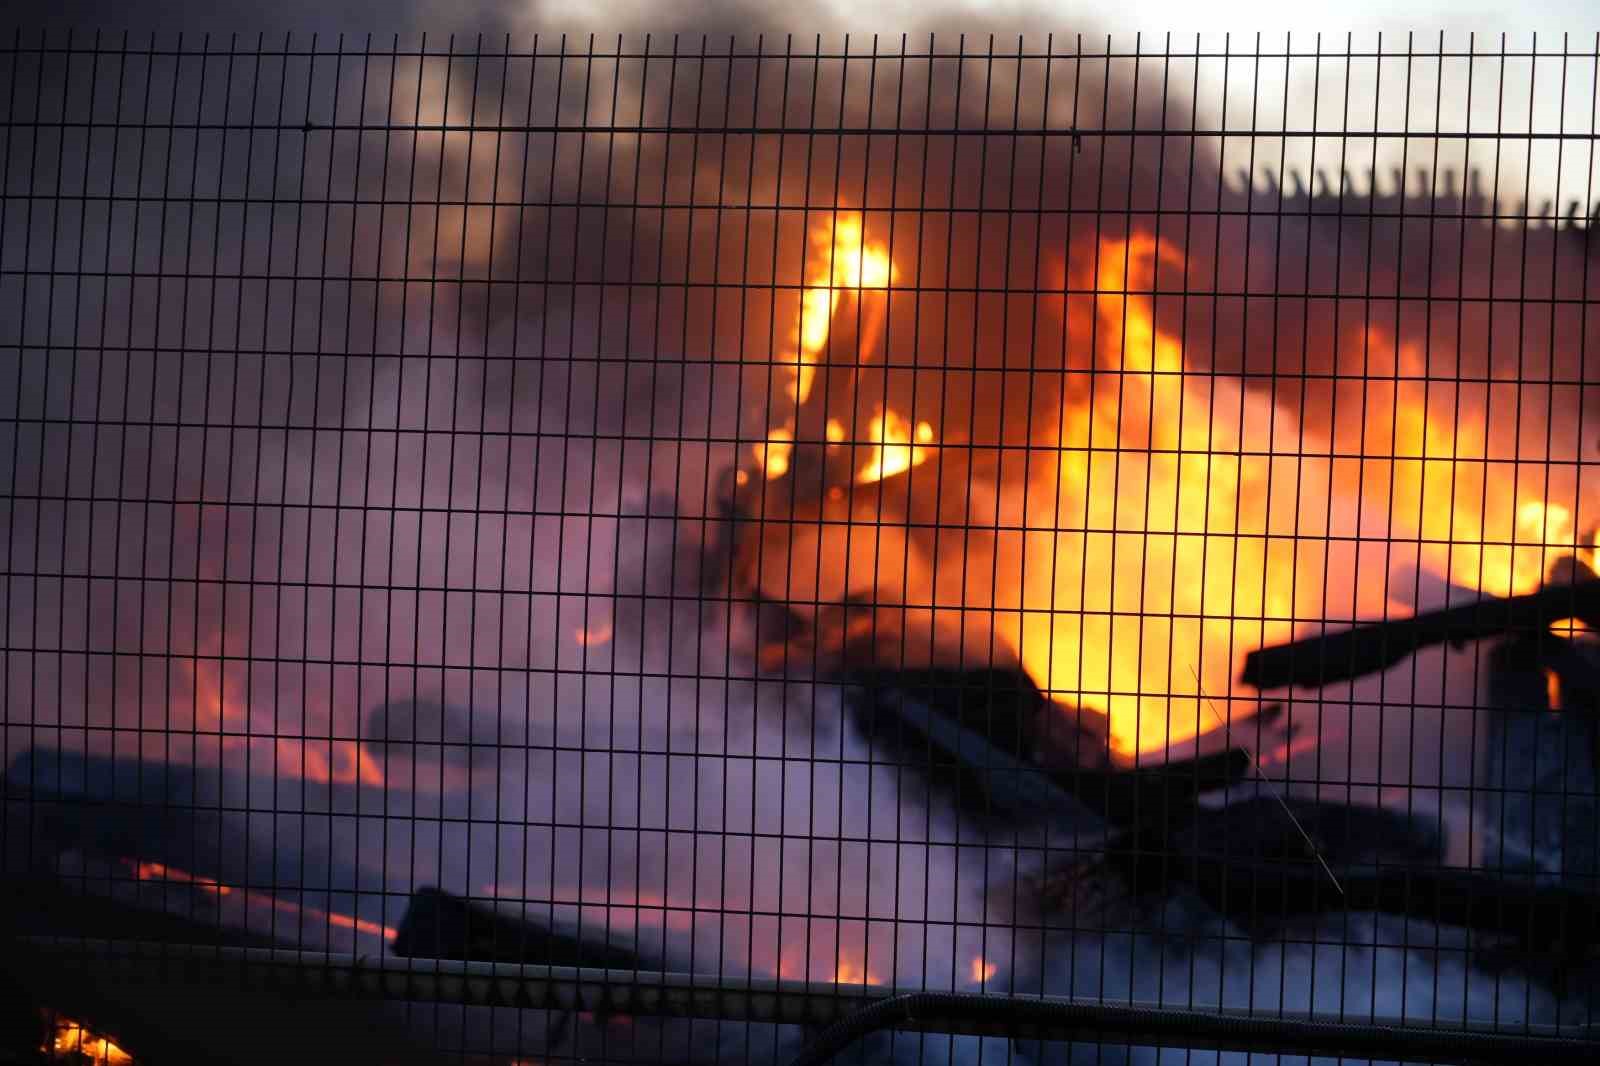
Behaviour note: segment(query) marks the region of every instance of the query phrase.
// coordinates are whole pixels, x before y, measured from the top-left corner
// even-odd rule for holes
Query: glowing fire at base
[[[49,1061],[71,1061],[92,1063],[96,1066],[132,1066],[134,1060],[132,1056],[109,1038],[95,1032],[78,1021],[54,1014],[52,1032],[40,1051]]]
[[[850,960],[842,960],[837,966],[834,976],[835,983],[842,984],[862,984],[874,986],[883,984],[882,980],[876,975],[868,971],[858,963]]]
[[[1269,424],[1270,402],[1225,379],[1186,374],[1182,346],[1155,325],[1152,299],[1136,291],[1152,285],[1158,261],[1177,258],[1174,250],[1139,239],[1102,242],[1096,290],[1095,375],[1069,396],[1059,454],[1058,532],[1031,533],[1024,550],[1023,612],[1016,643],[1025,669],[1052,696],[1106,713],[1112,750],[1126,756],[1179,743],[1216,726],[1216,716],[1227,716],[1235,659],[1250,648],[1291,638],[1296,605],[1311,607],[1321,588],[1297,551],[1295,511],[1261,507],[1274,472],[1272,459],[1242,446],[1241,427]]]
[[[1593,565],[1592,534],[1578,528],[1583,509],[1575,474],[1521,439],[1487,386],[1460,380],[1443,351],[1431,354],[1370,320],[1307,341],[1336,367],[1362,368],[1306,381],[1297,408],[1241,378],[1190,365],[1182,338],[1156,317],[1156,275],[1187,267],[1178,247],[1137,233],[1126,239],[1101,238],[1092,270],[1077,261],[1065,264],[1070,290],[1092,292],[1091,314],[1067,316],[1069,350],[1058,436],[1049,442],[1058,459],[1031,469],[1023,500],[1007,500],[1007,513],[1029,515],[1020,538],[1006,541],[1005,573],[1021,574],[1012,587],[976,588],[961,607],[994,614],[993,628],[1037,685],[1054,699],[1104,713],[1111,749],[1121,757],[1160,752],[1260,708],[1260,695],[1235,688],[1241,660],[1252,649],[1294,639],[1304,623],[1413,609],[1390,576],[1411,567],[1446,578],[1455,587],[1501,596],[1535,590],[1562,555]],[[765,441],[753,447],[758,469],[770,480],[791,472],[798,413],[810,395],[842,289],[890,285],[896,271],[884,250],[864,245],[858,219],[840,216],[825,269],[808,271],[792,376],[784,380],[794,415],[778,407]],[[869,486],[911,469],[936,455],[935,429],[880,403],[862,441],[846,422],[825,420],[825,448],[851,448],[854,487]],[[942,607],[931,570],[944,559],[906,560],[904,579],[888,581],[871,559],[845,569],[877,585],[841,592],[859,602],[886,589]],[[765,591],[832,604],[820,581],[835,560],[816,540],[851,551],[849,535],[825,528],[815,540],[793,540],[817,557],[817,589]],[[825,496],[850,523],[872,523],[880,539],[891,517],[848,505],[853,495],[837,479]]]

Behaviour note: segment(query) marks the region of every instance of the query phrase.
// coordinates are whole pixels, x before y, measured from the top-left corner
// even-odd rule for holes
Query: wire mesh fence
[[[1594,394],[1597,40],[1184,42],[1098,38],[175,39],[17,34],[0,54],[0,434],[4,434],[4,845],[11,1055],[102,1061],[823,1062],[1589,1061],[1593,1058],[1600,598]]]

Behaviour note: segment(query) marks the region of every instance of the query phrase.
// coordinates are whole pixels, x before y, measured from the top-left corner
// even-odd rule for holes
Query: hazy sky
[[[1188,0],[1096,0],[1068,3],[1033,0],[873,0],[791,0],[781,3],[734,4],[689,0],[401,0],[133,0],[20,0],[8,13],[13,17],[123,28],[152,24],[203,26],[209,28],[391,30],[398,12],[411,11],[413,25],[440,31],[469,32],[511,22],[587,29],[618,26],[687,29],[713,22],[726,27],[731,12],[766,10],[760,20],[773,29],[798,30],[847,27],[857,31],[894,33],[936,25],[982,32],[988,24],[1042,31],[1087,25],[1120,31],[1172,32],[1321,32],[1337,36],[1349,31],[1479,32],[1494,35],[1502,31],[1585,34],[1591,39],[1600,22],[1595,4],[1586,0],[1534,0],[1513,6],[1473,0],[1398,3],[1381,0],[1350,0],[1338,5],[1289,5],[1277,0],[1231,0],[1201,5]]]
[[[1480,131],[1565,128],[1568,133],[1588,133],[1595,110],[1596,31],[1600,29],[1600,4],[1590,0],[1534,0],[1514,7],[1471,0],[1396,3],[1391,0],[1350,0],[1340,5],[1286,4],[1279,0],[1234,0],[1205,4],[1187,0],[1055,2],[1032,0],[751,0],[738,3],[691,0],[13,0],[24,21],[63,27],[228,33],[339,32],[385,36],[426,30],[432,36],[572,31],[581,34],[708,32],[720,37],[730,33],[855,34],[851,47],[870,48],[873,32],[887,36],[879,46],[893,50],[903,32],[919,43],[929,31],[965,32],[981,46],[992,31],[1000,48],[1027,33],[1030,48],[1042,48],[1046,34],[1055,33],[1057,48],[1070,49],[1073,34],[1116,34],[1118,50],[1132,49],[1134,32],[1144,32],[1141,47],[1159,51],[1168,31],[1175,50],[1192,49],[1198,31],[1205,51],[1221,51],[1227,31],[1232,52],[1255,50],[1258,32],[1263,50],[1283,50],[1284,32],[1293,32],[1292,52],[1316,47],[1338,52],[1347,46],[1372,52],[1383,32],[1383,51],[1404,50],[1408,31],[1418,51],[1437,49],[1442,30],[1447,50],[1471,50],[1495,52],[1504,31],[1508,50],[1528,50],[1537,31],[1539,52],[1560,50],[1564,31],[1570,48],[1589,58],[1472,63],[1472,116],[1465,114],[1466,61],[1415,63],[1408,94],[1404,59],[1384,63],[1382,98],[1373,98],[1379,65],[1355,63],[1349,70],[1350,95],[1345,98],[1343,61],[1250,64],[1233,61],[1229,67],[1229,112],[1222,124],[1236,130],[1251,122],[1250,101],[1269,102],[1254,117],[1257,129],[1308,128],[1334,133],[1345,123],[1340,111],[1348,106],[1348,130],[1396,129],[1410,121],[1411,130],[1432,130],[1436,85],[1440,128]],[[1531,199],[1592,199],[1600,184],[1584,140],[1566,142],[1558,169],[1555,142],[1505,141],[1497,160],[1493,141],[1442,145],[1439,168],[1499,170],[1503,189],[1522,191],[1521,176],[1532,172]],[[1216,121],[1222,96],[1221,64],[1201,64],[1199,112]],[[1397,140],[1378,144],[1375,169],[1386,176],[1400,163]],[[1300,140],[1283,151],[1289,168],[1312,157],[1309,140]],[[1369,144],[1348,144],[1351,159],[1374,160]],[[1274,159],[1277,146],[1257,142]]]

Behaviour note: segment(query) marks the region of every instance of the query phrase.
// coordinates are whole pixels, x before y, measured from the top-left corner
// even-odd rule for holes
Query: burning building
[[[1043,40],[580,39],[316,42],[18,40],[5,52],[0,379],[7,382],[5,848],[31,964],[98,979],[92,1003],[50,1002],[109,1047],[252,1061],[292,1045],[297,1023],[241,1048],[224,1035],[243,1015],[220,999],[205,1039],[175,1040],[195,1020],[127,987],[178,958],[186,989],[286,969],[327,994],[377,990],[371,1062],[438,1055],[787,1060],[806,1042],[810,989],[868,1005],[896,990],[1041,994],[1114,1007],[1241,1009],[1538,1036],[1541,1055],[1571,1054],[1587,1034],[1595,842],[1593,576],[1596,512],[1590,189],[1562,183],[1593,172],[1593,93],[1551,128],[1443,122],[1444,96],[1548,67],[1593,88],[1595,54],[1432,52],[1138,50],[1059,34]],[[870,1054],[980,1058],[996,1049],[979,1038],[895,1036]],[[1233,90],[1242,65],[1257,82],[1211,118],[1202,82]],[[1153,1061],[1139,1034],[1073,1051]],[[1067,1052],[1017,1041],[1000,1052],[1049,1059]],[[1309,118],[1288,86],[1316,78]],[[1532,194],[1547,149],[1557,187]]]

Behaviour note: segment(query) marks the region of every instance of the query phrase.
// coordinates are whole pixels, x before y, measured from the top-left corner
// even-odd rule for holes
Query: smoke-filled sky
[[[1090,26],[1117,31],[1235,33],[1309,33],[1434,32],[1496,34],[1500,32],[1583,35],[1596,29],[1592,5],[1581,0],[1537,0],[1517,5],[1514,19],[1504,7],[1480,1],[1432,0],[1402,4],[1362,0],[1330,8],[1314,5],[1296,9],[1266,0],[1232,0],[1199,6],[1178,0],[1157,0],[1136,5],[1100,0],[1084,3],[1041,2],[1037,0],[959,0],[940,3],[921,0],[884,0],[866,7],[848,0],[814,0],[808,3],[732,4],[690,0],[421,0],[409,4],[370,0],[276,0],[272,3],[217,3],[206,0],[117,1],[111,0],[26,1],[18,9],[56,24],[98,25],[110,28],[176,27],[221,29],[382,31],[395,28],[397,12],[412,12],[414,27],[446,32],[468,32],[512,26],[584,29],[646,28],[685,30],[736,25],[799,32],[829,29],[895,33],[933,28],[981,31],[991,28],[1042,30]]]
[[[531,839],[525,830],[514,839],[462,832],[447,841],[418,837],[409,851],[386,842],[384,860],[387,865],[372,880],[397,897],[426,880],[460,892],[487,892],[507,899],[541,895],[562,899],[624,899],[624,892],[643,902],[646,898],[671,900],[676,914],[696,907],[714,917],[717,904],[771,914],[802,907],[837,914],[866,914],[884,922],[915,922],[920,918],[956,923],[987,938],[981,956],[971,946],[952,937],[931,948],[925,942],[912,954],[908,948],[882,965],[881,975],[895,978],[903,970],[906,980],[922,979],[931,974],[951,974],[951,986],[976,961],[975,971],[982,976],[984,958],[1000,958],[1009,946],[1004,941],[1005,929],[989,930],[984,894],[989,876],[987,857],[981,857],[982,875],[973,873],[972,861],[955,851],[948,852],[901,842],[897,822],[892,851],[871,834],[888,832],[881,814],[876,825],[869,805],[842,802],[845,796],[877,795],[880,808],[892,810],[881,798],[899,785],[888,780],[886,770],[871,779],[847,777],[865,764],[857,739],[830,741],[848,754],[851,770],[827,770],[827,763],[822,758],[808,764],[803,776],[775,780],[762,776],[774,762],[756,763],[723,758],[718,742],[743,758],[746,751],[763,753],[764,758],[772,749],[796,760],[785,733],[751,726],[732,741],[720,725],[725,718],[739,725],[739,713],[723,713],[716,700],[756,702],[755,696],[710,693],[691,686],[690,670],[680,670],[681,689],[675,685],[664,697],[657,690],[667,685],[646,686],[643,678],[614,677],[619,659],[606,658],[603,665],[610,668],[607,688],[567,670],[563,683],[574,691],[555,691],[556,681],[505,681],[505,670],[491,675],[495,686],[488,696],[477,693],[461,696],[420,690],[389,693],[387,680],[380,678],[385,696],[446,699],[451,705],[486,704],[505,719],[528,716],[524,708],[536,704],[539,708],[561,705],[562,717],[551,716],[547,733],[539,734],[539,751],[549,751],[548,765],[536,760],[507,772],[485,788],[480,798],[494,800],[497,825],[523,819],[536,828]],[[995,3],[918,4],[915,0],[880,0],[872,5],[862,5],[859,0],[823,0],[823,2],[782,4],[764,0],[736,4],[650,3],[648,0],[620,0],[612,3],[579,3],[578,0],[555,0],[549,3],[507,2],[507,0],[354,0],[343,4],[328,0],[164,0],[138,3],[125,0],[22,0],[21,7],[11,9],[14,18],[20,12],[24,21],[60,28],[223,35],[237,31],[248,42],[256,31],[281,40],[280,33],[323,33],[322,44],[336,33],[354,34],[358,43],[368,32],[381,42],[395,32],[411,36],[421,31],[430,33],[430,43],[452,32],[469,40],[481,31],[489,49],[505,31],[528,36],[535,31],[593,32],[603,38],[619,32],[636,34],[644,31],[706,33],[726,39],[732,33],[753,36],[757,31],[786,32],[809,38],[814,32],[835,36],[845,30],[866,33],[852,39],[852,49],[871,47],[870,33],[889,34],[885,47],[897,48],[903,31],[918,45],[936,28],[942,33],[964,30],[979,48],[987,47],[987,33],[996,34],[996,48],[1009,45],[1019,33],[1027,33],[1032,47],[1042,46],[1044,35],[1054,32],[1058,49],[1076,33],[1117,32],[1120,49],[1133,46],[1132,32],[1171,28],[1174,47],[1192,48],[1197,27],[1205,30],[1205,49],[1220,49],[1224,30],[1245,34],[1242,40],[1236,35],[1229,44],[1234,49],[1255,51],[1257,29],[1262,31],[1261,47],[1281,49],[1285,9],[1281,4],[1269,7],[1261,1],[1203,6],[1162,0],[1133,11],[1125,3],[1097,0],[1094,4]],[[1209,117],[1200,121],[1216,122],[1228,129],[1246,128],[1255,122],[1257,128],[1277,129],[1285,126],[1334,133],[1340,129],[1396,128],[1431,130],[1435,120],[1442,129],[1493,130],[1495,121],[1504,121],[1508,128],[1589,130],[1595,113],[1593,59],[1586,69],[1582,60],[1566,64],[1566,77],[1557,87],[1547,82],[1553,73],[1560,77],[1562,64],[1541,59],[1536,70],[1525,58],[1507,64],[1479,63],[1472,69],[1473,86],[1479,87],[1479,78],[1485,79],[1470,113],[1463,107],[1457,112],[1448,111],[1452,102],[1464,98],[1448,80],[1465,76],[1464,65],[1445,71],[1437,63],[1416,65],[1418,84],[1385,79],[1382,93],[1365,89],[1371,70],[1358,68],[1349,72],[1348,120],[1323,99],[1343,86],[1342,59],[1329,63],[1323,70],[1340,68],[1336,79],[1317,82],[1318,92],[1312,92],[1308,83],[1317,75],[1316,61],[1299,59],[1291,70],[1269,64],[1239,63],[1226,76],[1229,105],[1225,110],[1221,106],[1224,77],[1199,74],[1196,111]],[[1323,39],[1332,52],[1344,51],[1346,28],[1357,35],[1349,42],[1356,49],[1370,49],[1376,44],[1376,32],[1382,28],[1385,52],[1405,44],[1403,30],[1418,30],[1417,46],[1424,50],[1438,45],[1437,27],[1447,27],[1446,45],[1459,50],[1467,45],[1467,33],[1473,29],[1484,35],[1475,42],[1475,50],[1499,48],[1498,31],[1508,24],[1508,16],[1488,8],[1439,3],[1404,13],[1394,4],[1363,0],[1335,8],[1304,7],[1307,17],[1295,19],[1296,51],[1312,44],[1309,36],[1301,37],[1301,31],[1315,31],[1318,20],[1332,37]],[[771,958],[763,957],[761,936],[776,944],[785,940],[778,927],[759,933],[714,927],[710,921],[690,926],[706,942],[693,948],[702,952],[698,961],[691,952],[688,968],[723,965],[786,972],[775,948]],[[1593,156],[1571,151],[1558,167],[1543,155],[1527,149],[1528,142],[1510,142],[1508,171],[1525,167],[1535,178],[1532,198],[1559,197],[1563,204],[1570,198],[1593,200],[1593,194],[1585,195]],[[1572,48],[1593,53],[1595,17],[1589,7],[1572,0],[1526,5],[1516,13],[1514,29],[1522,36],[1507,43],[1510,47],[1526,49],[1530,43],[1527,33],[1569,30],[1574,34]],[[402,400],[409,401],[419,387],[434,379],[414,369],[391,384],[375,375],[374,393],[383,395],[383,407],[394,409],[399,423]],[[789,833],[791,841],[831,835],[856,841],[870,840],[870,847],[846,855],[843,846],[820,857],[810,853],[795,860],[782,834]],[[552,609],[537,616],[550,632],[536,633],[526,643],[568,649],[562,655],[578,650],[578,641],[570,635],[575,626]],[[598,750],[582,749],[621,742],[631,724],[641,749],[649,747],[648,756],[613,772]],[[278,713],[277,690],[266,698],[234,701],[234,705],[258,707],[260,714],[274,717],[273,728],[286,731],[302,728],[291,720],[296,712],[293,699],[282,701],[288,710]],[[1281,987],[1286,966],[1280,958],[1268,955],[1245,971],[1278,989],[1258,990],[1264,995],[1288,996]],[[343,463],[343,452],[330,461],[330,449],[326,445],[318,453],[312,433],[305,436],[312,459],[321,458],[323,475],[306,474],[307,485],[336,486],[333,492],[342,491],[337,469],[327,475],[327,463]],[[1443,781],[1437,765],[1414,769],[1408,752],[1400,759],[1379,760],[1379,780],[1390,780],[1382,775],[1398,769],[1423,781],[1431,775]],[[1458,141],[1448,162],[1441,155],[1438,166],[1489,166],[1493,141],[1466,159]],[[336,700],[330,694],[328,705],[352,708],[351,716],[379,702],[369,681],[367,690],[356,687],[357,698]],[[806,968],[813,961],[821,967],[812,976],[843,972],[843,967],[826,965],[832,942],[812,944],[814,958],[807,958],[797,972],[809,972]],[[565,505],[561,500],[544,502],[532,492],[519,502],[512,492],[509,505],[525,512],[541,509],[543,514]],[[676,844],[659,844],[667,827],[677,834],[692,829],[699,834],[687,859]],[[273,580],[282,580],[281,559],[311,557],[311,545],[295,540],[296,552],[262,549],[261,558],[276,557],[280,562]],[[1379,1001],[1372,993],[1376,980],[1369,980],[1363,967],[1351,966],[1352,998],[1364,990],[1375,1005]],[[1399,159],[1391,160],[1376,148],[1352,144],[1352,156],[1359,159],[1364,150],[1380,173]],[[756,871],[788,869],[788,881],[771,888],[756,885]],[[376,583],[359,573],[358,581],[400,587],[421,580],[409,573],[393,576],[387,572]],[[1332,1006],[1331,997],[1345,995],[1345,985],[1324,979],[1315,989]],[[1309,149],[1306,137],[1289,146],[1278,156],[1291,168],[1295,164],[1295,153]],[[1127,994],[1133,995],[1133,972],[1161,977],[1165,968],[1128,966]],[[567,466],[567,446],[562,445],[559,460],[566,481],[576,485],[586,479]],[[1164,987],[1156,994],[1195,998],[1199,994],[1183,987]],[[1416,110],[1401,110],[1410,100],[1428,100],[1425,117],[1419,120]],[[432,614],[445,629],[445,611],[430,612],[424,606],[411,608],[413,616]],[[1440,736],[1443,747],[1442,719],[1435,716],[1423,736]],[[1233,154],[1224,155],[1224,167],[1231,174],[1245,162]],[[282,470],[291,470],[289,455],[299,456],[286,444],[280,446]],[[459,613],[447,616],[457,623],[451,634],[470,638]],[[553,437],[568,427],[539,422],[539,432]],[[863,968],[884,957],[877,946],[868,944],[874,954],[868,960],[862,947]],[[472,483],[474,506],[493,507],[492,498],[486,500]],[[248,300],[236,300],[246,313],[268,306],[264,297],[252,307]],[[619,826],[635,835],[618,845],[612,835]],[[1260,113],[1236,109],[1240,103],[1264,102]],[[496,650],[506,634],[519,636],[507,626],[505,633],[491,633]],[[362,430],[359,418],[345,418],[341,427]],[[600,384],[589,382],[588,389],[595,396],[595,409],[600,405]],[[1408,73],[1403,59],[1383,68],[1388,79],[1387,70],[1398,68],[1402,75]],[[1228,997],[1257,992],[1243,987],[1228,989]],[[1160,49],[1161,41],[1144,38],[1140,47]],[[1446,103],[1436,120],[1432,100],[1442,98]],[[575,823],[579,832],[559,835],[554,831],[559,822],[564,831]],[[558,645],[556,630],[559,623],[569,635]],[[425,461],[415,479],[421,483],[430,469]],[[535,464],[528,463],[517,469],[532,478]],[[14,701],[13,706],[26,706],[31,715],[36,712],[37,704]],[[219,669],[216,688],[220,694],[227,680]],[[1548,48],[1559,41],[1541,36],[1540,48]],[[682,755],[684,744],[692,742],[694,758]],[[397,716],[386,713],[372,720],[384,724]],[[730,773],[749,773],[729,787]],[[961,885],[973,892],[957,896],[951,886]],[[552,372],[552,394],[564,383]],[[675,759],[656,758],[672,745]],[[1508,175],[1501,185],[1523,191]],[[532,482],[553,492],[549,478]],[[1529,114],[1530,93],[1541,109]],[[354,512],[352,499],[342,499],[339,505]],[[253,483],[241,490],[241,498],[256,491]],[[337,173],[334,162],[327,162],[323,173]],[[456,453],[451,451],[447,474],[454,469]],[[240,507],[255,506],[254,498],[238,501]],[[636,565],[641,572],[661,569],[659,566]],[[427,579],[442,587],[447,583],[442,576]],[[492,734],[498,743],[507,736],[493,728]],[[752,793],[762,797],[759,807],[748,799]],[[191,682],[199,705],[200,682]],[[537,783],[538,795],[534,795],[524,782]],[[850,933],[867,943],[869,932]],[[582,661],[587,666],[595,665],[586,650]],[[785,707],[781,730],[790,729]],[[340,722],[341,735],[356,727]],[[593,586],[583,584],[589,578],[579,574],[586,595]],[[562,396],[562,414],[573,404]],[[511,470],[511,457],[501,459],[504,469]],[[1104,972],[1094,975],[1097,981],[1110,981]],[[230,633],[249,631],[247,627],[233,626]],[[527,610],[528,625],[533,625],[535,613]],[[557,884],[557,876],[569,879],[573,884]],[[308,460],[303,467],[309,472],[317,468]],[[441,575],[450,553],[442,554]],[[1458,1009],[1467,1011],[1465,992]],[[368,489],[362,488],[362,506],[365,507]],[[1463,763],[1463,775],[1472,771],[1470,763]],[[439,770],[440,790],[444,787],[444,772]],[[777,835],[781,843],[769,847],[770,840]],[[334,624],[327,624],[331,646]],[[926,885],[935,885],[931,902]],[[492,585],[496,579],[472,577]],[[802,758],[822,750],[803,750]],[[422,657],[414,649],[409,653],[412,660]],[[542,540],[546,552],[550,549],[550,538]],[[558,749],[566,753],[557,767]],[[740,769],[746,765],[760,765],[763,769]],[[387,770],[397,782],[401,772]],[[416,785],[417,771],[413,767],[411,784]],[[587,649],[588,631],[584,630],[583,648]],[[553,672],[546,669],[539,678],[549,678]],[[835,757],[834,764],[845,765],[847,760]],[[1504,117],[1495,114],[1503,101]],[[573,561],[564,557],[559,560],[564,567]],[[846,934],[834,929],[842,944]],[[1487,108],[1490,125],[1482,126]],[[408,553],[423,556],[414,545]],[[1265,154],[1275,154],[1276,146],[1265,149]],[[295,612],[311,617],[309,608]],[[414,714],[411,704],[398,704]],[[369,183],[373,176],[369,165],[366,178]],[[448,268],[434,271],[448,277]],[[644,632],[645,622],[638,622],[636,628]],[[919,878],[918,869],[932,871]],[[558,493],[564,486],[558,482],[553,488]],[[454,555],[459,567],[463,554]],[[261,327],[263,337],[267,334],[267,323]],[[38,551],[32,553],[37,570]],[[1296,986],[1310,988],[1310,980]],[[575,187],[582,189],[581,173]],[[589,504],[591,510],[600,510],[600,505]],[[852,928],[866,929],[859,921]],[[581,561],[589,569],[588,555]],[[595,652],[595,658],[612,652]],[[272,496],[271,486],[262,495]],[[591,528],[589,539],[598,539]],[[608,505],[620,512],[622,505]],[[1266,36],[1268,29],[1280,35]],[[640,650],[640,662],[648,661]],[[308,703],[301,691],[300,703]],[[166,703],[150,703],[165,709]],[[1552,276],[1553,271],[1545,270],[1543,276]]]
[[[1240,0],[1204,5],[1168,0],[1131,5],[1116,0],[1064,3],[1047,0],[884,0],[867,6],[848,0],[777,3],[770,0],[408,0],[279,0],[270,4],[240,0],[23,0],[23,22],[63,29],[144,32],[373,34],[377,40],[396,32],[495,37],[506,32],[628,33],[855,35],[851,47],[896,49],[900,35],[967,34],[969,46],[986,47],[991,32],[1001,50],[1023,33],[1035,51],[1054,33],[1056,48],[1069,52],[1078,33],[1093,41],[1114,33],[1118,50],[1162,50],[1167,34],[1174,50],[1193,50],[1198,32],[1202,51],[1258,51],[1282,51],[1286,32],[1295,53],[1321,48],[1334,52],[1376,50],[1405,52],[1408,33],[1418,51],[1452,51],[1496,52],[1505,33],[1507,50],[1525,50],[1559,51],[1563,33],[1571,50],[1593,54],[1599,23],[1585,0],[1535,0],[1508,11],[1480,0],[1434,0],[1407,4],[1362,0],[1330,8]],[[1389,87],[1376,99],[1341,99],[1340,61],[1326,61],[1319,92],[1312,60],[1231,64],[1226,127],[1248,127],[1252,101],[1287,100],[1290,114],[1254,114],[1259,129],[1281,124],[1332,132],[1338,127],[1430,129],[1432,88],[1442,80],[1445,100],[1465,100],[1466,61],[1436,65],[1406,82],[1404,58],[1382,64]],[[1594,61],[1474,61],[1472,130],[1589,130],[1594,110]],[[1530,152],[1501,152],[1499,158],[1441,159],[1439,165],[1499,172],[1503,189],[1521,190],[1521,178],[1531,172],[1530,201],[1592,199],[1589,161],[1570,151],[1558,166],[1551,141]],[[1417,169],[1392,140],[1371,150],[1352,144],[1353,159],[1368,159],[1379,174]],[[1198,114],[1215,120],[1221,113],[1222,77],[1214,73],[1200,76]],[[1304,169],[1312,157],[1310,141],[1300,141],[1283,152],[1284,170]],[[1439,127],[1460,128],[1464,115],[1450,113],[1448,102]],[[1371,71],[1351,70],[1353,85],[1373,83]],[[1270,154],[1280,147],[1257,141]],[[1349,106],[1347,123],[1336,112]]]

